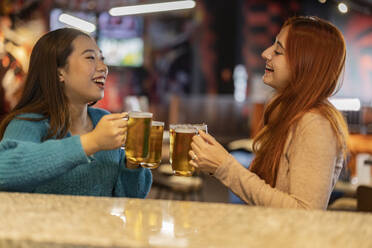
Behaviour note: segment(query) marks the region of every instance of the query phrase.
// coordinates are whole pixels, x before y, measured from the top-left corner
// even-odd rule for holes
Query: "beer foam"
[[[138,118],[152,118],[153,114],[149,112],[140,112],[132,111],[134,112],[129,112],[129,117]]]
[[[199,130],[203,130],[201,131],[207,132],[207,125],[205,124],[193,124],[193,127],[197,128]]]
[[[183,128],[187,129],[192,128],[199,130],[204,130],[202,131],[207,132],[207,125],[205,124],[171,124],[169,125],[170,129],[176,130],[174,129],[179,128]]]
[[[164,126],[164,122],[156,121],[152,121],[152,126]]]
[[[192,133],[196,134],[197,133],[197,129],[192,127],[188,128],[184,127],[176,127],[175,130],[176,133]]]
[[[190,124],[171,124],[169,125],[170,129],[176,130],[174,129],[178,128],[189,128],[193,126]]]

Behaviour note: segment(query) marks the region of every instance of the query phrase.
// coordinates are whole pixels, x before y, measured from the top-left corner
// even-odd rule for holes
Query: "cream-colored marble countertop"
[[[0,193],[0,247],[140,247],[287,247],[372,247],[372,214],[340,212],[295,210],[252,207],[241,205],[202,203],[158,200],[146,200],[123,198],[107,198],[8,193]]]

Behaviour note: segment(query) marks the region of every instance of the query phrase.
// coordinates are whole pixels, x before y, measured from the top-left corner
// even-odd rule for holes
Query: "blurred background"
[[[220,0],[177,1],[192,4],[185,9],[152,13],[114,16],[108,12],[115,7],[167,2],[151,0],[102,0],[98,1],[86,0],[2,0],[0,4],[0,53],[1,111],[6,112],[14,106],[22,91],[23,81],[27,72],[28,61],[31,50],[37,39],[47,31],[67,26],[80,28],[88,32],[95,38],[105,57],[110,71],[104,99],[96,105],[114,112],[137,109],[148,110],[154,113],[155,119],[162,120],[167,124],[176,122],[207,123],[210,131],[224,144],[236,139],[250,136],[256,132],[261,105],[270,95],[270,90],[260,82],[264,71],[264,61],[261,57],[262,51],[272,43],[282,24],[291,15],[315,15],[331,21],[342,30],[347,42],[348,54],[343,86],[337,94],[338,98],[356,98],[360,100],[361,105],[367,107],[371,105],[372,87],[372,0],[346,1],[343,9],[339,1],[298,0],[278,1],[239,0]],[[359,114],[353,113],[353,119],[349,122],[361,122]],[[87,22],[80,23],[71,16]]]
[[[372,76],[372,0],[339,1],[323,0],[290,0],[284,1],[232,0],[218,0],[174,1],[180,5],[177,10],[150,8],[153,13],[121,13],[116,7],[161,3],[168,2],[161,0],[0,0],[0,98],[1,116],[7,113],[17,102],[22,92],[24,79],[27,74],[29,56],[34,44],[40,36],[49,31],[67,26],[83,29],[96,39],[109,67],[109,75],[106,83],[105,96],[96,106],[115,112],[138,110],[154,112],[154,120],[166,121],[166,130],[169,123],[207,123],[209,132],[213,135],[225,146],[236,140],[253,137],[259,129],[264,105],[272,90],[261,83],[261,78],[264,72],[264,61],[261,57],[262,51],[272,44],[281,26],[288,17],[296,15],[313,15],[329,20],[342,30],[346,40],[348,52],[342,87],[333,98],[334,104],[345,114],[352,133],[367,134],[371,132]]]

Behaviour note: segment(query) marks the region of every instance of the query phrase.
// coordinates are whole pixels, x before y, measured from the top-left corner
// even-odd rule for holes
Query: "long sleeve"
[[[150,190],[152,183],[152,174],[150,170],[143,168],[133,169],[129,169],[125,167],[125,156],[123,150],[120,150],[120,170],[118,180],[114,192],[114,196],[122,197],[126,197],[145,198]]]
[[[300,120],[290,143],[291,143],[287,153],[283,155],[284,158],[280,165],[282,167],[286,160],[288,164],[288,170],[282,171],[280,175],[278,173],[277,183],[281,180],[286,180],[288,185],[288,192],[274,188],[267,184],[255,174],[246,169],[242,166],[231,156],[216,170],[215,176],[241,198],[246,202],[250,204],[272,207],[294,208],[317,209],[325,209],[328,203],[329,197],[333,187],[335,166],[338,158],[336,137],[328,121],[323,117],[318,114],[312,113],[308,113]]]
[[[49,140],[42,143],[41,138],[47,130],[47,125],[44,121],[37,122],[14,119],[8,126],[4,135],[3,139],[0,144],[0,190],[13,191],[32,192],[34,188],[65,173],[80,164],[89,162],[87,158],[81,145],[80,136],[74,136],[58,140]]]

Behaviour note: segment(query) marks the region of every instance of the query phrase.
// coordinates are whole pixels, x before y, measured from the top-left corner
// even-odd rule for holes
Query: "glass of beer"
[[[197,134],[199,129],[207,131],[207,125],[203,124],[176,124],[174,125],[170,125],[170,163],[172,164],[172,168],[174,175],[181,176],[191,176],[195,170],[195,168],[189,164],[189,157],[188,153],[191,148],[191,144],[193,136]]]
[[[155,168],[159,167],[161,161],[162,153],[162,146],[163,136],[164,126],[164,122],[154,121],[152,121],[151,131],[149,145],[149,157],[146,161],[146,162],[141,163],[141,166],[145,168],[155,169]]]
[[[207,125],[203,123],[204,124],[170,124],[169,127],[169,138],[170,142],[169,153],[169,161],[171,165],[172,163],[172,156],[174,137],[175,131],[174,131],[176,127],[186,127],[186,128],[190,127],[194,127],[199,130],[202,130],[207,133]]]
[[[152,113],[146,112],[129,112],[128,117],[127,135],[125,147],[127,160],[132,164],[139,165],[147,160],[149,156],[149,144],[150,138],[152,117]]]
[[[172,163],[172,155],[174,139],[175,132],[175,128],[177,127],[181,127],[182,125],[182,124],[170,124],[169,127],[169,139],[170,143],[169,152],[169,161],[171,165]],[[183,126],[187,126],[185,125],[183,125]]]

